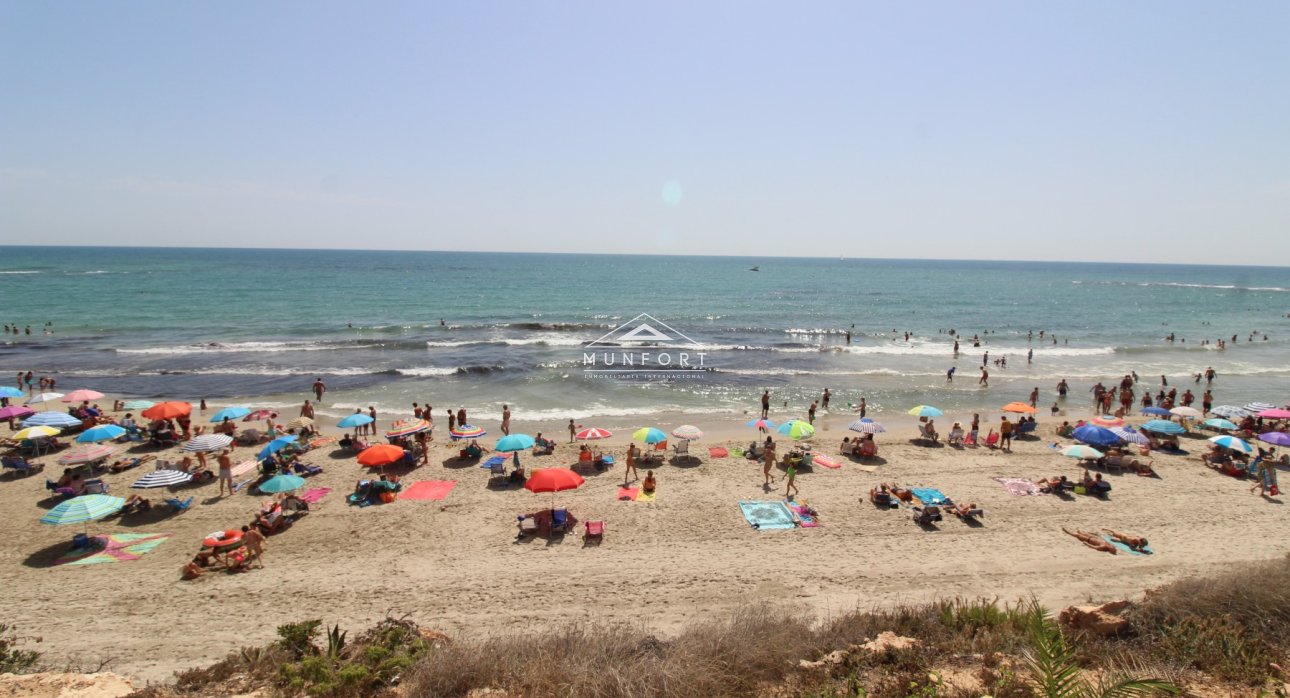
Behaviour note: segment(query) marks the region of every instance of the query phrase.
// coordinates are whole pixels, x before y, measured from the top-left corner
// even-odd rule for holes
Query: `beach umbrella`
[[[1090,420],[1091,424],[1101,427],[1108,428],[1124,426],[1126,422],[1123,418],[1115,417],[1111,415],[1101,415]]]
[[[612,437],[612,432],[607,429],[593,427],[582,430],[576,433],[576,438],[580,440],[596,440]]]
[[[24,394],[22,390],[17,388],[6,386],[0,386],[0,397],[7,398],[13,398],[22,397]]]
[[[1247,416],[1251,416],[1249,412],[1240,407],[1229,405],[1219,405],[1208,411],[1212,414],[1231,419],[1242,419]]]
[[[205,434],[194,438],[189,441],[182,447],[182,451],[187,452],[212,452],[221,450],[229,446],[233,441],[232,437],[224,434]]]
[[[85,402],[104,398],[104,394],[96,391],[85,389],[77,389],[63,396],[61,402],[68,403]]]
[[[100,461],[110,456],[116,451],[116,447],[106,444],[97,444],[72,450],[61,456],[57,461],[63,465],[76,465]]]
[[[873,420],[868,418],[864,418],[851,423],[848,427],[849,430],[855,431],[860,433],[873,434],[885,432],[885,427]]]
[[[277,437],[265,445],[258,454],[258,458],[262,460],[286,447],[288,445],[298,440],[298,436],[289,434]]]
[[[1277,405],[1261,402],[1251,402],[1243,406],[1243,409],[1252,415],[1255,415],[1266,410],[1275,409]]]
[[[1182,434],[1186,432],[1185,428],[1178,424],[1170,421],[1162,420],[1151,420],[1140,426],[1140,430],[1150,431],[1161,434],[1171,435]]]
[[[632,436],[634,440],[643,442],[647,444],[655,444],[667,440],[667,435],[659,429],[651,427],[644,427],[635,431]]]
[[[275,418],[279,415],[276,411],[265,409],[259,409],[246,414],[242,419],[242,421],[247,422],[266,420]],[[367,420],[371,421],[370,416]]]
[[[357,460],[359,464],[368,467],[382,467],[401,460],[404,456],[404,449],[390,444],[379,444],[368,447],[359,454]]]
[[[943,412],[938,408],[928,405],[918,405],[908,411],[908,414],[921,417],[938,417],[943,415]]]
[[[487,435],[486,429],[467,424],[465,425],[458,425],[449,432],[450,438],[454,440],[475,439]]]
[[[130,400],[123,403],[122,408],[125,410],[135,411],[133,410],[144,410],[152,407],[156,404],[154,401],[146,400]]]
[[[1256,416],[1267,419],[1290,419],[1290,410],[1277,408],[1259,411]]]
[[[1202,424],[1205,426],[1217,429],[1226,430],[1234,430],[1238,428],[1238,426],[1232,422],[1225,419],[1217,418],[1206,419]]]
[[[1104,455],[1101,451],[1086,445],[1071,445],[1062,451],[1062,455],[1068,457],[1087,460],[1101,459]]]
[[[39,412],[23,421],[23,426],[27,427],[38,426],[67,427],[79,426],[83,421],[65,412],[50,412]]]
[[[671,435],[676,438],[689,441],[699,439],[703,437],[703,432],[697,426],[691,425],[682,425],[672,431]]]
[[[249,415],[252,411],[248,408],[243,406],[230,406],[222,409],[216,412],[209,421],[212,423],[218,423],[222,422],[226,419],[235,420]]]
[[[32,426],[23,429],[13,434],[12,439],[19,440],[34,439],[55,436],[60,433],[60,429],[49,426]]]
[[[811,424],[805,421],[799,420],[791,420],[781,425],[776,431],[796,441],[809,439],[815,435],[815,429]]]
[[[1221,435],[1207,439],[1211,442],[1225,448],[1243,453],[1251,453],[1254,449],[1250,444],[1243,440],[1233,436],[1227,435]]]
[[[748,422],[745,426],[761,429],[772,430],[778,427],[777,423],[768,419],[756,419]]]
[[[270,494],[293,491],[302,487],[306,484],[305,479],[299,476],[290,474],[279,474],[258,485],[259,492]]]
[[[387,438],[398,438],[407,436],[426,431],[431,429],[431,425],[427,420],[421,419],[407,419],[397,421],[392,424],[392,429],[386,432]]]
[[[27,400],[27,404],[35,404],[56,401],[64,397],[65,394],[53,392],[43,392],[33,396]]]
[[[40,522],[49,525],[61,525],[83,523],[99,519],[117,512],[124,506],[124,499],[103,494],[90,494],[76,497],[62,502],[41,517]]]
[[[83,431],[76,439],[77,443],[94,443],[113,440],[120,437],[126,433],[126,429],[114,424],[102,424]]]
[[[1140,444],[1146,444],[1150,441],[1146,437],[1130,428],[1122,426],[1123,427],[1112,427],[1108,430],[1124,441],[1129,443]]]
[[[347,416],[338,421],[337,425],[339,428],[346,429],[362,426],[372,423],[375,420],[367,414],[357,412]]]
[[[1001,410],[1005,412],[1029,414],[1035,414],[1038,410],[1027,403],[1021,402],[1011,402],[1001,408]],[[939,416],[939,412],[937,415],[925,415],[928,416]]]
[[[191,403],[176,401],[158,403],[147,409],[142,412],[142,416],[155,420],[161,420],[172,419],[190,414],[192,408]]]
[[[13,418],[23,418],[35,414],[35,411],[28,407],[17,405],[13,405],[0,408],[0,420],[5,420]]]
[[[572,470],[567,468],[554,467],[535,470],[524,484],[525,488],[535,493],[541,493],[548,492],[552,493],[552,508],[554,508],[554,493],[578,488],[583,484],[584,478]]]
[[[1282,446],[1290,446],[1290,435],[1283,432],[1268,432],[1259,435],[1258,439],[1270,444]]]
[[[1161,416],[1169,416],[1172,414],[1170,410],[1154,406],[1142,408],[1142,414],[1146,415]]]
[[[1118,444],[1121,439],[1117,435],[1106,428],[1093,425],[1085,425],[1074,430],[1072,434],[1072,438],[1085,444],[1097,446],[1110,446]]]
[[[1176,416],[1190,418],[1198,418],[1204,415],[1198,410],[1189,406],[1179,406],[1170,410],[1170,413]]]
[[[534,438],[528,435],[516,433],[505,436],[497,441],[495,450],[502,452],[517,452],[526,450],[534,447],[535,443]]]
[[[284,426],[288,429],[300,429],[306,427],[312,427],[314,423],[313,419],[305,416],[301,416],[290,421]]]
[[[170,487],[190,482],[193,478],[192,474],[177,469],[158,469],[146,474],[130,486],[136,489],[146,489],[166,487]]]

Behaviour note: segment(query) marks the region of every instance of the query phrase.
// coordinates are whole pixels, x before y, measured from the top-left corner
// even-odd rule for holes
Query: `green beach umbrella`
[[[808,422],[800,420],[791,420],[781,425],[776,431],[796,441],[809,439],[815,435],[815,428]]]
[[[270,494],[293,491],[305,485],[306,481],[301,477],[289,474],[281,474],[271,478],[258,486],[258,488],[262,493]]]
[[[40,519],[41,523],[52,525],[61,525],[82,523],[86,524],[90,521],[96,520],[117,512],[124,506],[124,499],[103,494],[91,494],[76,497],[62,502],[49,511]]]
[[[132,401],[127,401],[121,406],[125,410],[129,410],[134,411],[147,409],[152,407],[157,403],[147,400],[130,400]]]
[[[1077,444],[1068,447],[1062,451],[1062,455],[1068,457],[1086,460],[1101,459],[1104,455],[1102,452],[1087,445]]]

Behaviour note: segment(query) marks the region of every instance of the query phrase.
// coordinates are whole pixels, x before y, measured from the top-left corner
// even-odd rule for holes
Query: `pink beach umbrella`
[[[101,399],[106,396],[104,394],[96,391],[85,389],[79,389],[70,392],[62,397],[61,401],[64,403],[73,403],[84,402]]]

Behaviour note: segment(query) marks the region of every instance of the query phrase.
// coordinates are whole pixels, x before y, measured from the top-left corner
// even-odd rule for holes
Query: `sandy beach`
[[[209,573],[194,581],[180,581],[180,571],[208,533],[250,522],[265,496],[247,492],[220,499],[214,482],[179,489],[195,506],[179,515],[145,514],[90,523],[90,533],[170,533],[172,537],[138,560],[86,566],[50,566],[80,526],[55,527],[37,523],[47,507],[43,475],[0,481],[6,545],[0,561],[0,584],[14,592],[0,600],[0,616],[25,633],[41,636],[49,658],[94,666],[107,659],[114,670],[149,681],[166,680],[174,671],[211,662],[238,647],[272,640],[277,624],[315,617],[359,629],[387,615],[408,614],[420,624],[452,634],[511,633],[585,620],[633,623],[667,634],[693,618],[722,613],[740,604],[796,603],[822,616],[855,608],[956,595],[1016,598],[1033,595],[1049,606],[1139,594],[1146,587],[1242,561],[1270,558],[1290,550],[1273,532],[1281,525],[1282,502],[1249,494],[1248,487],[1201,464],[1202,438],[1182,442],[1191,455],[1155,455],[1158,478],[1108,474],[1114,488],[1107,501],[1087,497],[1013,496],[992,477],[1078,476],[1079,465],[1052,450],[1054,421],[1041,419],[1039,438],[1016,442],[1011,452],[918,445],[913,418],[884,419],[889,432],[878,435],[881,461],[800,471],[798,498],[820,512],[820,527],[758,532],[742,518],[739,500],[783,500],[783,482],[763,489],[761,466],[739,458],[710,458],[708,446],[746,445],[756,434],[737,421],[704,425],[705,439],[693,443],[697,461],[659,466],[656,502],[616,501],[631,424],[603,421],[616,436],[593,444],[618,457],[618,468],[601,473],[584,468],[585,485],[554,498],[581,520],[605,519],[607,532],[601,545],[585,545],[581,535],[516,542],[516,516],[549,506],[553,498],[519,488],[491,489],[479,463],[456,461],[457,445],[435,440],[428,464],[401,475],[405,485],[424,480],[456,481],[443,501],[402,500],[359,509],[344,501],[366,469],[329,446],[306,454],[305,461],[325,468],[307,484],[332,490],[306,518],[268,541],[264,567],[243,574]],[[882,481],[938,488],[959,502],[976,502],[987,514],[977,528],[949,517],[934,532],[911,522],[909,509],[879,511],[865,499],[869,488]],[[1061,527],[1128,531],[1149,538],[1156,554],[1135,557],[1094,552],[1061,532]],[[567,423],[527,423],[517,414],[512,431],[562,436],[554,456],[520,456],[526,468],[570,465],[577,461],[577,445],[568,445]],[[816,450],[834,455],[853,415],[834,413],[817,420]],[[127,496],[147,466],[105,477],[114,495]],[[671,413],[650,424],[669,431],[685,419]],[[57,455],[49,455],[44,475],[58,475]],[[177,454],[137,446],[135,450],[177,459]],[[491,433],[480,442],[492,447],[497,424],[484,423]],[[165,489],[142,492],[158,503]],[[996,413],[981,415],[985,424],[998,422]],[[956,418],[946,414],[942,431]]]

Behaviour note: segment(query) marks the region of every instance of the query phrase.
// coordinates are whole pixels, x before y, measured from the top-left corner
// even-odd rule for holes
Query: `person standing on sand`
[[[1001,449],[1005,451],[1010,451],[1013,429],[1013,425],[1006,416],[1001,416],[1000,437],[1001,435],[1000,443]]]
[[[265,538],[255,526],[242,526],[243,540],[252,560],[258,562],[260,567],[263,568],[263,564],[262,560],[264,549]]]
[[[764,419],[768,417],[770,401],[770,395],[768,389],[763,392],[761,399],[761,417]]]
[[[625,461],[624,487],[628,482],[628,475],[634,476],[636,480],[640,479],[636,469],[636,460],[638,455],[638,451],[635,443],[632,443],[627,450]]]
[[[504,435],[510,435],[510,425],[511,413],[508,405],[504,404],[503,406],[502,417],[500,428]]]
[[[978,437],[979,433],[979,426],[980,422],[979,413],[974,413],[971,424],[970,432],[971,432],[972,443],[974,446],[979,445]]]
[[[447,409],[448,415],[449,430],[450,432],[455,429],[457,425],[456,420],[455,413],[451,409]]]
[[[764,486],[769,487],[771,483],[771,470],[776,460],[775,453],[775,445],[771,437],[768,436],[765,443],[763,456],[764,464],[763,470],[764,478]]]
[[[369,411],[368,415],[373,421],[368,426],[372,435],[376,436],[378,432],[377,427],[377,412],[373,406],[369,405]]]
[[[312,387],[314,393],[316,397],[316,401],[320,403],[322,402],[326,387],[321,377],[318,377]]]
[[[790,462],[786,467],[786,472],[785,476],[786,482],[786,488],[785,495],[786,499],[791,499],[798,493],[798,489],[795,484],[796,467]]]
[[[204,414],[207,410],[207,406],[206,399],[204,398],[200,400],[200,405],[199,409],[200,413]]]
[[[219,470],[218,468],[219,491],[218,496],[223,498],[225,485],[227,484],[229,497],[234,494],[234,486],[232,474],[232,467],[230,452],[228,449],[224,449],[218,457]]]

